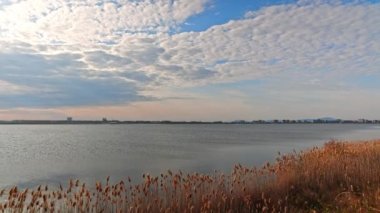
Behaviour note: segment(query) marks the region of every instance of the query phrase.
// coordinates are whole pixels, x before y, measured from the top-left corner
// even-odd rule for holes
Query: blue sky
[[[354,119],[359,118],[380,118],[380,111],[374,107],[380,105],[380,27],[380,0],[350,0],[301,0],[297,1],[285,0],[262,1],[244,0],[173,0],[141,1],[123,0],[88,0],[84,1],[64,0],[54,1],[26,0],[22,1],[0,1],[0,119],[60,119],[70,116],[80,119],[98,119],[102,118],[159,120],[163,119],[184,120],[218,120],[322,117],[329,116]]]
[[[180,26],[181,27],[180,32],[193,31],[203,31],[214,25],[220,25],[228,22],[231,20],[238,20],[244,18],[245,14],[250,11],[255,11],[260,9],[264,7],[276,5],[283,4],[295,3],[297,1],[286,0],[260,1],[242,0],[214,0],[216,1],[211,1],[204,11],[200,14],[195,16],[190,17],[185,23]]]

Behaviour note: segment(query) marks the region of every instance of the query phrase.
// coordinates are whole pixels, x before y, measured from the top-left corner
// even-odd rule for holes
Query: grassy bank
[[[261,168],[252,168],[236,165],[230,174],[224,174],[217,172],[208,175],[195,173],[191,174],[185,174],[179,171],[174,173],[170,171],[157,177],[153,177],[148,174],[143,175],[143,181],[139,184],[131,184],[128,179],[112,184],[107,180],[102,183],[98,182],[95,186],[87,186],[78,180],[70,180],[67,188],[59,187],[52,189],[44,185],[34,189],[20,190],[16,187],[1,191],[2,201],[0,211],[15,212],[22,210],[36,211],[87,212],[221,212],[367,212],[380,212],[380,141],[373,141],[352,143],[330,141],[322,147],[301,152],[278,156],[277,161],[272,164],[267,164]]]

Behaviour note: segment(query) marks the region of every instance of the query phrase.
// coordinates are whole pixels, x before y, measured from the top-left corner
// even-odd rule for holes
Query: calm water
[[[20,186],[32,186],[43,183],[53,184],[66,183],[69,178],[77,178],[89,182],[97,180],[102,180],[110,174],[113,180],[125,179],[128,175],[138,180],[143,172],[157,174],[168,169],[187,171],[210,172],[216,170],[229,171],[235,163],[241,163],[248,166],[260,165],[267,161],[273,161],[277,152],[288,152],[320,145],[330,139],[371,139],[380,138],[380,126],[366,125],[330,125],[317,124],[313,125],[12,125],[0,125],[0,188],[16,184]]]

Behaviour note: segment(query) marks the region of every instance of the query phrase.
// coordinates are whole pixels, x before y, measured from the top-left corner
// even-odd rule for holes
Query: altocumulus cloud
[[[180,27],[189,18],[205,11],[212,2],[205,0],[187,1],[183,0],[167,1],[129,1],[125,0],[113,1],[80,1],[62,0],[50,1],[27,0],[23,1],[1,1],[0,6],[0,108],[23,107],[48,107],[121,104],[144,100],[155,100],[155,97],[144,97],[144,92],[154,91],[165,88],[195,87],[213,83],[234,82],[246,79],[256,79],[290,75],[296,80],[307,80],[329,76],[341,76],[379,73],[380,61],[380,3],[356,2],[320,1],[316,2],[302,1],[292,4],[268,6],[256,11],[249,11],[237,20],[232,20],[224,24],[212,26],[202,32],[181,32]]]

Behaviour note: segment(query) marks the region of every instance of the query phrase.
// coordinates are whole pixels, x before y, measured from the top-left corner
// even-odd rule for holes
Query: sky
[[[99,119],[104,118],[126,120],[196,120],[209,121],[213,120],[294,119],[315,118],[327,116],[348,119],[380,119],[380,0],[374,0],[298,0],[141,0],[0,0],[0,120],[27,119],[64,119],[69,116],[75,119]]]

